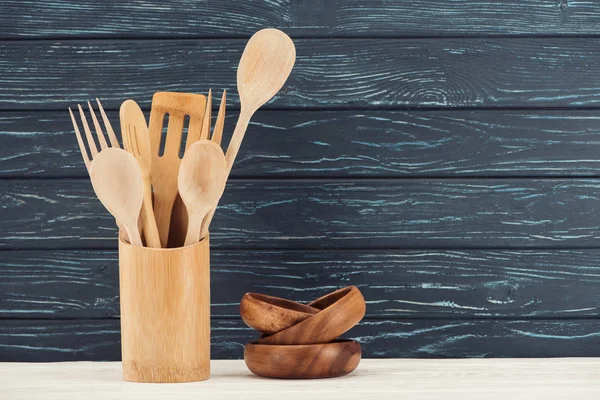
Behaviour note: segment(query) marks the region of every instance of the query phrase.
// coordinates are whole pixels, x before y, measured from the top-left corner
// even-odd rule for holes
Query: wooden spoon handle
[[[247,112],[242,108],[233,134],[226,153],[227,178],[228,178],[239,150],[253,112]],[[218,202],[209,212],[203,220],[200,232],[200,239],[202,239],[208,234],[208,230],[218,204]]]
[[[160,191],[155,191],[154,196],[154,210],[155,218],[158,229],[161,245],[161,247],[167,247],[172,209],[175,199],[170,196],[161,195]],[[176,191],[173,193],[176,195]]]
[[[143,231],[147,246],[154,248],[161,248],[160,238],[154,213],[153,209],[151,185],[150,179],[145,178],[143,182],[144,190],[144,194],[142,208]]]
[[[188,219],[188,225],[187,232],[184,244],[184,246],[188,246],[200,241],[200,235],[202,219],[202,216],[197,216],[191,215]]]
[[[143,246],[143,245],[139,230],[138,230],[137,226],[135,227],[124,226],[126,232],[129,237],[130,241],[131,244],[135,246]]]
[[[253,112],[248,112],[242,109],[240,114],[225,156],[226,157],[227,173],[228,177],[230,173],[239,150],[249,123],[252,116]]]

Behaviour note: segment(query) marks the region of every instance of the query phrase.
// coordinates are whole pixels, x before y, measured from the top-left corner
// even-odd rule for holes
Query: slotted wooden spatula
[[[166,92],[157,92],[153,97],[149,128],[149,133],[151,141],[152,157],[152,183],[154,190],[154,210],[162,248],[167,246],[172,210],[177,194],[177,181],[179,168],[181,161],[179,156],[180,152],[185,116],[190,115],[187,142],[194,142],[200,138],[207,97],[197,94]],[[167,113],[169,117],[166,137],[164,141],[164,151],[161,152],[161,142],[163,122]]]

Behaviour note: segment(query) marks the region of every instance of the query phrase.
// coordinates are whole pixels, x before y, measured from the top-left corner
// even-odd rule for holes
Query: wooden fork
[[[69,107],[69,111],[80,149],[86,167],[89,173],[91,161],[98,153],[97,148],[84,112],[81,105],[77,104],[78,107],[90,152],[92,157],[89,157],[86,149],[72,110]],[[98,98],[96,99],[104,124],[108,134],[111,145],[109,146],[105,138],[95,113],[90,102],[87,102],[95,129],[96,134],[102,150],[111,147],[121,148],[112,127],[102,106]]]
[[[80,104],[77,105],[80,115],[82,124],[91,156],[87,152],[81,133],[71,108],[69,106],[69,112],[76,135],[77,140],[88,174],[90,173],[91,162],[99,153],[92,134],[85,114]],[[99,99],[96,99],[97,104],[103,120],[109,139],[110,144],[107,142],[101,127],[90,102],[87,102],[90,113],[101,150],[101,151],[110,147],[121,148],[114,131]],[[118,221],[116,221],[123,239],[129,241],[126,230],[122,228],[122,224]]]
[[[217,118],[213,132],[211,138],[211,140],[219,145],[221,145],[226,109],[226,92],[224,89],[222,96]],[[216,211],[216,206],[214,206],[205,217],[201,225],[200,238],[204,238],[208,233],[210,222],[213,216]]]
[[[141,215],[143,226],[144,236],[148,247],[160,248],[161,244],[153,210],[151,180],[151,163],[152,159],[150,145],[150,140],[146,120],[142,111],[136,102],[132,100],[127,100],[121,105],[120,112],[121,131],[124,148],[132,154],[138,163],[142,174],[144,194]]]

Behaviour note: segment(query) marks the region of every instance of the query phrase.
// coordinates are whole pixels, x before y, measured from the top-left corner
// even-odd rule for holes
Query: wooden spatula
[[[138,163],[132,155],[125,150],[114,148],[107,148],[98,153],[91,164],[90,175],[92,185],[97,196],[110,213],[122,224],[128,235],[131,244],[142,247],[142,242],[138,226],[138,221],[143,200],[143,191],[142,174]]]
[[[227,173],[226,168],[225,157],[220,146],[209,140],[200,140],[191,145],[186,151],[180,167],[178,178],[178,189],[187,210],[188,218],[188,227],[184,245],[187,246],[200,241],[200,228],[204,217],[218,201],[222,194],[225,187]]]
[[[244,50],[237,71],[237,86],[240,98],[241,110],[234,132],[226,153],[227,169],[227,177],[230,172],[240,147],[250,120],[255,111],[272,98],[282,87],[290,74],[294,64],[296,55],[295,47],[291,39],[282,31],[275,29],[264,29],[252,35]],[[207,231],[217,206],[215,206],[203,221],[201,237]]]
[[[188,130],[188,141],[194,142],[200,138],[202,124],[206,102],[205,96],[197,94],[158,92],[153,97],[149,128],[149,133],[151,141],[152,159],[152,183],[154,190],[154,210],[160,238],[161,246],[166,248],[168,240],[172,209],[177,195],[177,177],[181,161],[179,157],[185,116],[189,114],[190,118]],[[164,152],[161,152],[161,143],[163,123],[165,114],[169,114],[169,119],[166,137],[164,143]]]
[[[160,239],[153,209],[151,181],[151,168],[152,156],[150,146],[150,140],[146,120],[142,111],[136,102],[132,100],[127,100],[121,105],[120,114],[121,129],[123,140],[124,148],[134,156],[140,167],[142,173],[144,193],[142,211],[143,232],[145,237],[147,246],[155,248],[161,248]]]

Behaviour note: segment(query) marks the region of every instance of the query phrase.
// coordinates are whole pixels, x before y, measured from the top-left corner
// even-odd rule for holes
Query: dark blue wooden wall
[[[92,193],[65,109],[99,96],[116,126],[119,103],[133,97],[148,111],[153,92],[161,90],[205,93],[212,87],[218,104],[221,89],[228,89],[227,135],[237,119],[236,66],[247,38],[262,27],[279,27],[295,40],[298,56],[295,69],[279,96],[255,115],[212,228],[212,272],[213,358],[241,358],[243,344],[254,336],[237,315],[237,303],[245,291],[257,291],[307,301],[343,285],[358,285],[368,301],[367,317],[349,335],[361,341],[366,357],[467,357],[600,356],[600,1],[541,0],[481,1],[477,0],[213,1],[184,0],[156,2],[111,0],[0,1],[0,361],[113,360],[120,359],[118,278],[114,222]]]

